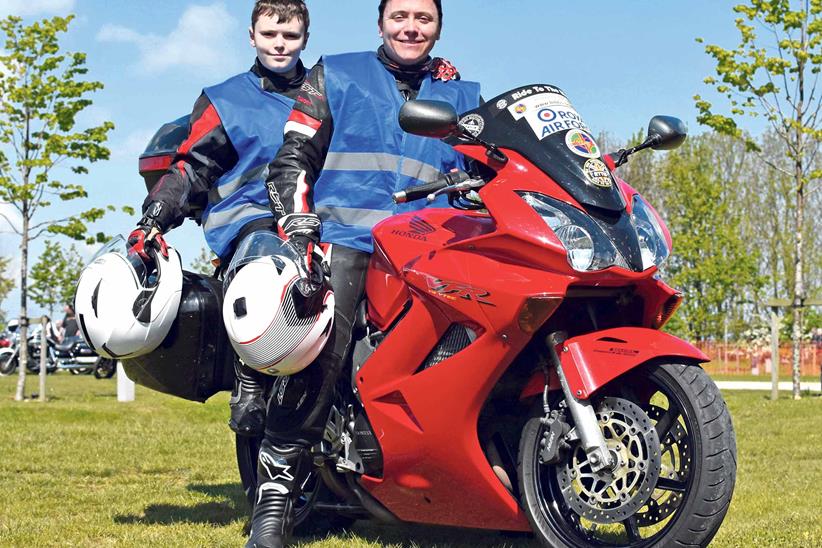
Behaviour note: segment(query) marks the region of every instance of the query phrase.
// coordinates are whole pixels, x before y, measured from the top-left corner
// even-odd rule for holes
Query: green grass
[[[228,417],[227,395],[223,394],[203,405],[182,401],[138,387],[135,403],[117,403],[114,382],[60,374],[49,376],[49,403],[11,401],[16,378],[0,377],[0,499],[0,546],[238,546],[244,544],[248,510],[240,487],[234,459],[233,438],[225,423]],[[764,392],[731,392],[725,394],[735,420],[739,449],[739,467],[735,496],[727,518],[712,546],[822,546],[822,522],[819,518],[822,483],[822,398],[813,397],[794,402],[786,394],[778,402],[770,402]],[[358,521],[350,534],[324,539],[303,539],[302,547],[471,546],[534,546],[526,540],[490,532],[415,525],[385,526]],[[36,379],[31,378],[28,387],[36,389]]]

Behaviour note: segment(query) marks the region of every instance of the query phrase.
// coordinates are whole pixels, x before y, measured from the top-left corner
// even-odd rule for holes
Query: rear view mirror
[[[398,117],[399,125],[405,132],[425,137],[444,138],[461,133],[458,121],[458,116],[454,108],[448,102],[424,100],[407,101],[401,108]]]
[[[650,120],[648,128],[648,133],[646,141],[653,140],[652,149],[657,150],[670,150],[679,147],[685,140],[687,136],[687,128],[682,120],[671,116],[657,115]]]

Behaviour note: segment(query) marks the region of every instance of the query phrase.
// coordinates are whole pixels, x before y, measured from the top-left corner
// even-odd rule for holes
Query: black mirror
[[[671,116],[657,115],[652,118],[649,123],[647,140],[653,140],[651,148],[655,150],[670,150],[679,147],[685,140],[687,136],[687,128],[682,120]]]
[[[458,121],[458,116],[453,106],[446,102],[425,100],[408,101],[401,107],[398,118],[399,125],[405,132],[426,137],[443,138],[461,133]]]

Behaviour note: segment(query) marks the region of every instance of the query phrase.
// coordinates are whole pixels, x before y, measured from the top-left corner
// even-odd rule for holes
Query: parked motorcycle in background
[[[73,374],[93,374],[97,379],[111,378],[116,371],[116,361],[99,356],[90,348],[80,336],[69,337],[59,343],[54,334],[49,334],[47,338],[47,372],[52,373],[58,370],[68,371]],[[0,336],[0,376],[10,375],[16,370],[19,364],[19,347],[18,320],[11,320],[6,329]],[[39,373],[41,348],[41,338],[42,328],[38,325],[32,327],[28,335],[29,347],[29,361],[27,370],[33,373]]]
[[[0,376],[11,375],[19,365],[20,338],[18,328],[19,320],[11,320],[8,324],[6,330],[0,338],[0,370]],[[40,339],[42,327],[31,325],[28,335],[28,359],[27,370],[32,373],[39,373],[41,348]],[[50,344],[47,348],[46,369],[49,374],[56,371],[57,366]]]

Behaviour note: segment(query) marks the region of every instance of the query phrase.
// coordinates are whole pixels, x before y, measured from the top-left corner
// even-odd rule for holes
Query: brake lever
[[[427,196],[427,202],[430,203],[436,200],[436,198],[444,194],[450,194],[454,192],[463,192],[481,188],[486,184],[485,180],[479,178],[474,179],[470,179],[467,181],[447,186]]]

